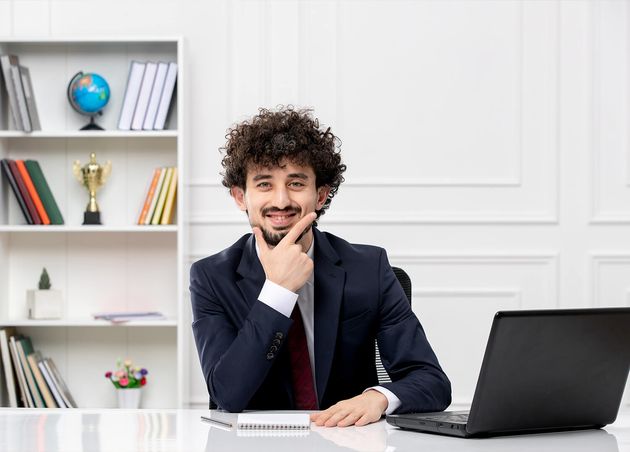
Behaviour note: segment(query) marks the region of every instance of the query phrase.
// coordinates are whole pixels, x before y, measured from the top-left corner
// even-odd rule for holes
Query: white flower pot
[[[118,407],[126,409],[136,409],[140,407],[141,393],[141,388],[127,388],[125,389],[121,388],[116,390],[118,399]]]
[[[28,317],[31,319],[61,319],[63,315],[63,299],[61,290],[50,289],[48,290],[27,290],[27,301]]]

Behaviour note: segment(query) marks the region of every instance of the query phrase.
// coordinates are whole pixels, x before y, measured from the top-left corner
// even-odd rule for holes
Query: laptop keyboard
[[[465,424],[468,419],[468,413],[443,413],[443,414],[428,416],[422,416],[423,420],[424,419],[432,420],[442,422],[461,423]]]

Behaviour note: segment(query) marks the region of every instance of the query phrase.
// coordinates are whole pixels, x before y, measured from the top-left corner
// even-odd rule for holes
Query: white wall
[[[248,228],[220,183],[219,151],[227,126],[256,112],[257,107],[291,103],[314,108],[319,118],[343,139],[342,154],[348,166],[347,179],[320,227],[356,242],[378,244],[388,249],[392,264],[401,265],[412,275],[414,308],[454,385],[454,401],[470,402],[493,312],[506,308],[630,305],[630,209],[629,108],[630,4],[623,1],[444,1],[374,0],[180,1],[0,0],[0,36],[181,35],[185,37],[187,127],[189,262],[226,247]],[[194,347],[189,343],[190,361],[189,403],[206,404],[207,398]]]

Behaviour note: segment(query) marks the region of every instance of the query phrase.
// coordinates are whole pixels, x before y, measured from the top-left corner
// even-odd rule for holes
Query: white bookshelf
[[[114,386],[103,377],[106,370],[113,370],[117,359],[127,357],[150,371],[141,404],[146,408],[176,408],[182,406],[184,390],[183,342],[190,327],[183,324],[183,214],[184,210],[183,77],[183,42],[181,38],[104,38],[0,39],[0,54],[17,54],[21,64],[29,67],[42,130],[29,133],[16,131],[6,105],[0,109],[0,158],[34,159],[39,162],[66,223],[58,226],[28,226],[4,176],[0,180],[0,326],[15,327],[20,333],[30,336],[35,349],[54,360],[80,407],[116,407]],[[159,131],[122,131],[117,129],[130,63],[134,59],[145,61],[176,61],[179,67],[177,90],[167,129]],[[136,223],[154,168],[175,165],[179,173],[174,225],[139,227]],[[110,101],[96,121],[105,131],[79,131],[90,120],[71,109],[66,97],[66,88],[71,77],[78,71],[99,73],[108,81],[111,89]],[[91,152],[95,152],[99,163],[112,162],[112,175],[97,195],[103,226],[82,226],[84,211],[88,201],[87,191],[74,178],[71,165],[76,159],[87,164]],[[26,308],[26,289],[36,289],[42,266],[47,268],[53,287],[64,291],[64,317],[59,320],[28,320]],[[93,320],[92,313],[124,310],[161,311],[167,319],[156,321],[137,321],[119,324]]]

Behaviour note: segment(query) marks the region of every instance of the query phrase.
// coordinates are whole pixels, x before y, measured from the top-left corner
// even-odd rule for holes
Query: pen
[[[221,421],[216,419],[208,418],[210,417],[201,416],[201,420],[209,423],[214,424],[225,427],[232,428],[233,424],[229,422],[225,421]]]

